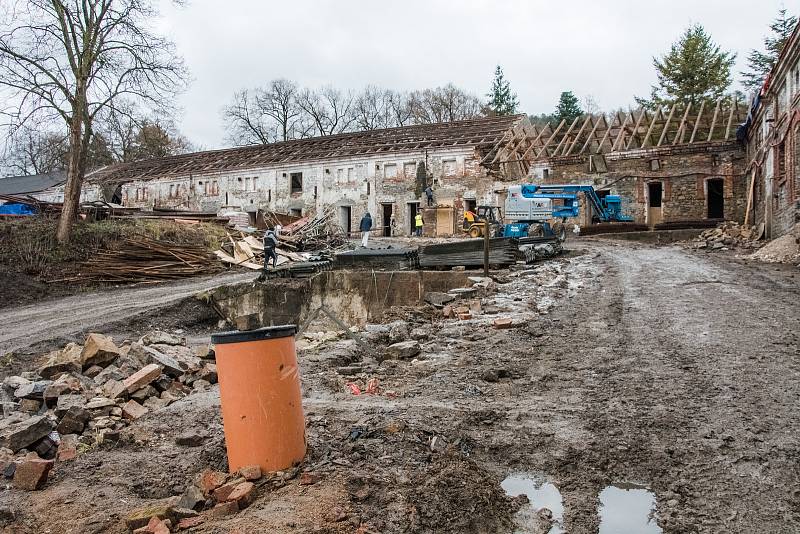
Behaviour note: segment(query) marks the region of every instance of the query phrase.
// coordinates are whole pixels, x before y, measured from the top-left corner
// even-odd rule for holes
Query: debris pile
[[[142,237],[124,239],[119,249],[98,251],[82,266],[79,276],[62,281],[82,280],[86,281],[119,283],[144,282],[176,279],[214,273],[220,270],[219,264],[204,246],[180,244]]]
[[[791,231],[784,235],[768,243],[748,258],[770,263],[791,263],[796,264],[800,263],[800,223],[795,225]]]
[[[0,405],[4,417],[0,421],[0,469],[5,477],[12,478],[14,486],[28,490],[42,489],[54,461],[70,461],[80,453],[103,443],[118,440],[121,432],[130,422],[165,407],[175,400],[208,388],[218,380],[213,351],[206,345],[193,348],[186,346],[185,340],[173,334],[156,331],[142,337],[139,341],[117,346],[110,337],[94,333],[88,335],[83,345],[71,343],[44,356],[37,371],[6,377],[0,386]]]
[[[722,250],[729,250],[735,248],[754,249],[759,248],[764,245],[759,242],[763,230],[759,231],[754,227],[741,225],[737,222],[729,221],[720,224],[716,228],[705,230],[696,238],[690,242],[690,247],[697,249],[705,249],[709,251]]]
[[[336,216],[335,206],[329,205],[314,217],[305,217],[283,228],[279,237],[279,241],[283,247],[296,251],[311,250],[332,250],[339,249],[347,245],[347,236],[337,221]]]
[[[234,514],[248,507],[254,500],[259,488],[266,486],[274,489],[281,487],[297,476],[299,470],[295,468],[290,470],[264,474],[258,465],[244,467],[234,473],[229,474],[209,469],[202,471],[194,484],[188,487],[180,497],[174,497],[133,510],[125,518],[126,525],[130,531],[136,534],[158,533],[189,529],[197,527],[209,519],[220,518]]]
[[[254,270],[262,270],[264,265],[264,247],[261,239],[253,235],[246,235],[242,234],[236,239],[229,235],[229,242],[223,244],[222,248],[214,253],[222,262],[245,267]],[[276,266],[294,263],[302,263],[324,259],[323,255],[305,252],[297,252],[276,248],[277,259]]]

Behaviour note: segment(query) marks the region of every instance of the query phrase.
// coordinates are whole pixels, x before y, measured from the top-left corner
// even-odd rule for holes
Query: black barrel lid
[[[231,331],[212,334],[211,341],[214,345],[221,344],[247,342],[257,341],[294,336],[297,330],[297,325],[281,325],[275,326],[265,327],[253,330],[243,331]]]

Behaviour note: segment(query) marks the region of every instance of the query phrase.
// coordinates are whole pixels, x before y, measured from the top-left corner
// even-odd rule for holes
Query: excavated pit
[[[452,289],[471,286],[467,272],[448,271],[331,271],[320,273],[310,278],[300,279],[276,279],[220,287],[209,292],[209,300],[221,316],[238,329],[242,330],[281,324],[305,324],[314,312],[322,306],[345,324],[351,326],[362,326],[367,323],[379,321],[387,309],[394,307],[417,306],[424,304],[424,294],[431,292],[446,292]]]

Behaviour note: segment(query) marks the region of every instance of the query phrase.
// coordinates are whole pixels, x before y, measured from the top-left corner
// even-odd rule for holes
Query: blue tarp
[[[30,206],[25,204],[15,203],[7,203],[0,206],[0,215],[15,215],[24,216],[35,215],[36,211]]]

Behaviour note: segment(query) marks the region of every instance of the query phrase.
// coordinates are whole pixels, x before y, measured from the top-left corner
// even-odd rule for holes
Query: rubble
[[[763,231],[759,232],[756,227],[740,225],[738,222],[728,221],[718,225],[716,228],[705,230],[689,244],[690,248],[699,249],[704,249],[708,251],[739,249],[756,249],[764,245],[759,240]]]
[[[790,232],[766,244],[763,248],[752,254],[749,258],[760,261],[770,263],[785,263],[800,264],[800,223],[797,223]]]
[[[87,337],[81,355],[81,362],[84,369],[97,365],[102,366],[111,362],[121,354],[111,338],[102,334],[90,333]]]
[[[390,345],[386,347],[386,351],[387,357],[396,359],[405,360],[410,359],[418,355],[421,351],[421,346],[419,342],[415,340],[407,340]]]
[[[41,415],[28,418],[19,422],[0,428],[0,447],[10,449],[12,452],[16,452],[33,444],[45,437],[53,430],[53,423],[47,416]]]
[[[41,489],[47,482],[48,475],[54,464],[53,460],[47,460],[39,458],[35,453],[29,453],[16,468],[14,475],[13,481],[15,488],[31,491]]]

